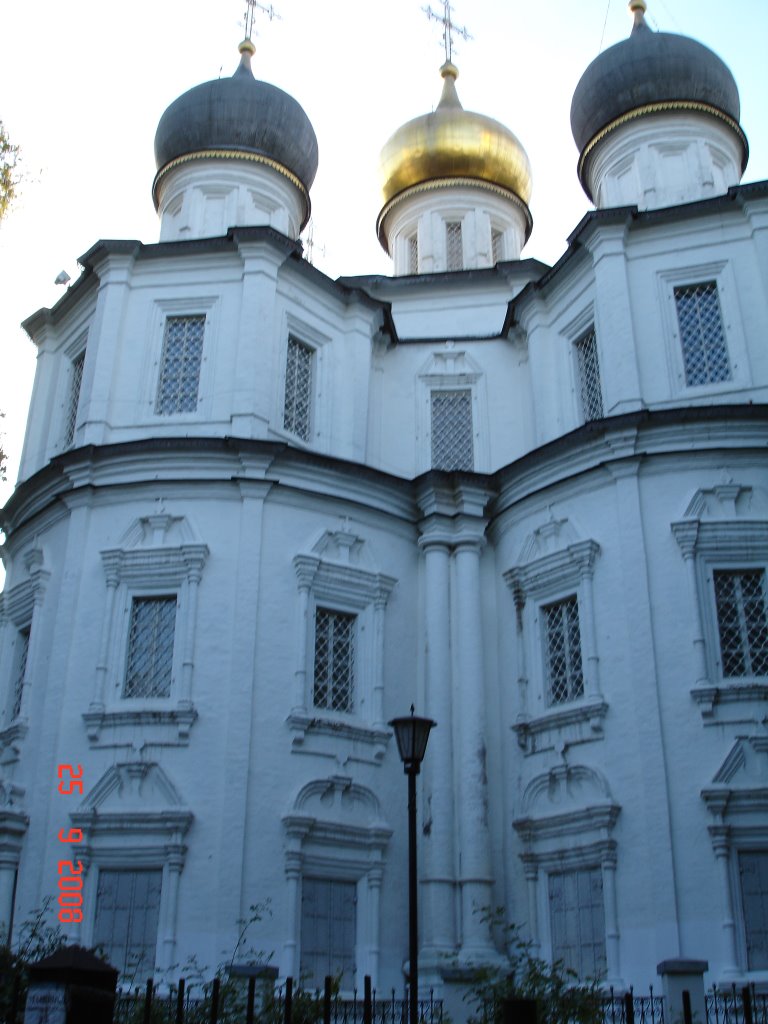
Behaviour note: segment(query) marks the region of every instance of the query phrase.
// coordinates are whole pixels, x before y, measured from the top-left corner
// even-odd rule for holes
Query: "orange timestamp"
[[[83,865],[81,861],[59,860],[57,866],[59,892],[58,901],[60,907],[58,916],[60,923],[80,923],[83,919],[82,905]],[[58,779],[58,792],[66,797],[76,793],[83,794],[83,770],[81,765],[60,764],[57,769]],[[83,837],[81,828],[59,829],[58,838],[61,843],[80,843]]]

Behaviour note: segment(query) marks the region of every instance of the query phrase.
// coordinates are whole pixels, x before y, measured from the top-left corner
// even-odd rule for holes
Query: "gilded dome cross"
[[[431,6],[421,7],[430,20],[435,20],[439,22],[443,25],[443,38],[446,62],[452,62],[453,42],[453,38],[454,34],[465,40],[470,40],[472,37],[466,28],[457,26],[452,22],[452,6],[449,0],[443,0],[444,11],[442,15],[433,11]]]

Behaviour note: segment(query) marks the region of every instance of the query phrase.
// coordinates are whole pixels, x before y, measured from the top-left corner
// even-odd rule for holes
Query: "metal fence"
[[[738,988],[735,984],[729,989],[713,987],[705,996],[706,1024],[768,1024],[768,993],[757,993],[754,984],[748,987]]]
[[[647,995],[636,995],[631,987],[628,993],[618,995],[611,987],[610,994],[602,1000],[603,1020],[604,1024],[664,1024],[664,1000],[662,996],[654,994],[653,986],[649,986],[649,991]]]

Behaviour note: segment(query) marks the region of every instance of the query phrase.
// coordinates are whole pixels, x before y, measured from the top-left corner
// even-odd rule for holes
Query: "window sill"
[[[345,760],[362,760],[367,762],[380,763],[383,759],[392,734],[388,728],[368,725],[357,719],[343,720],[339,718],[318,717],[303,711],[292,711],[286,720],[289,727],[294,733],[292,744],[294,752],[323,754],[337,758],[338,752],[334,744],[328,742],[341,739],[356,745],[363,745],[367,750],[362,756],[352,751]]]
[[[717,720],[717,709],[722,705],[739,703],[768,701],[768,678],[761,678],[751,677],[742,682],[731,682],[724,680],[716,685],[695,686],[690,692],[693,699],[699,704],[703,719]]]
[[[608,710],[608,705],[602,697],[593,697],[557,706],[538,716],[520,720],[511,727],[517,734],[519,745],[527,755],[548,749],[563,750],[570,746],[603,738],[603,722]]]
[[[167,735],[151,739],[153,743],[159,742],[163,745],[184,746],[188,745],[191,728],[198,716],[197,711],[191,706],[172,709],[125,708],[118,711],[102,709],[88,711],[82,715],[90,745],[123,745],[129,734],[138,727],[162,731]],[[108,743],[100,743],[104,731],[110,734]]]

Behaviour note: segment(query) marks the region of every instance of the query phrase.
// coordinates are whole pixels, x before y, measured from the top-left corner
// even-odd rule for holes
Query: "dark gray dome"
[[[298,102],[279,88],[255,78],[250,68],[250,54],[244,51],[241,63],[233,76],[204,83],[185,92],[167,108],[159,122],[154,142],[156,164],[158,171],[178,157],[206,150],[240,151],[259,155],[284,167],[298,178],[308,192],[316,174],[318,163],[318,145],[314,130],[306,114]]]
[[[630,37],[604,51],[586,69],[575,90],[571,107],[571,127],[576,144],[581,152],[600,130],[627,113],[650,104],[673,101],[697,102],[716,108],[738,123],[740,112],[739,94],[734,78],[725,63],[704,45],[688,37],[649,30],[643,19],[634,27]]]

